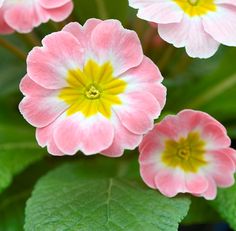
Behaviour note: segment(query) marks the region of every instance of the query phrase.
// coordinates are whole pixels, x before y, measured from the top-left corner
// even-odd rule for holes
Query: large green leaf
[[[235,185],[229,188],[225,189],[220,189],[218,192],[217,198],[213,201],[211,203],[212,206],[217,210],[224,220],[228,222],[231,227],[235,230],[236,230],[236,183]]]
[[[138,180],[132,180],[127,177],[122,179],[116,177],[114,164],[102,164],[96,165],[96,161],[88,160],[89,164],[83,162],[81,163],[67,164],[54,170],[40,180],[37,184],[31,198],[27,201],[25,231],[44,230],[44,231],[59,230],[68,230],[75,231],[82,230],[86,231],[125,230],[173,231],[177,230],[179,223],[187,213],[190,202],[189,198],[185,197],[178,197],[171,199],[165,197],[156,191],[149,189]]]

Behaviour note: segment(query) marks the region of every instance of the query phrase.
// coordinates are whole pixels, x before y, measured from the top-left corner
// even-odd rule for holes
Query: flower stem
[[[162,71],[165,69],[171,58],[175,50],[175,48],[173,46],[169,45],[167,45],[169,46],[165,49],[163,55],[162,53],[162,58],[160,60],[158,64],[159,69]]]
[[[19,58],[25,61],[27,56],[28,55],[17,47],[12,44],[6,40],[0,37],[0,46],[1,46],[8,50],[12,53],[16,55]]]
[[[32,32],[30,33],[22,35],[24,36],[26,41],[28,41],[31,45],[35,46],[39,46],[40,44],[40,42],[37,36],[34,32]]]
[[[105,4],[103,0],[96,0],[97,10],[98,8],[99,17],[102,19],[108,19],[108,13],[107,13]]]

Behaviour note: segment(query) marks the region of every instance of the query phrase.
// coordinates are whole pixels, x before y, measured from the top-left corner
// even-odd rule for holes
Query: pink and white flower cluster
[[[8,34],[12,33],[16,31],[20,33],[26,33],[31,32],[33,28],[38,26],[42,23],[48,22],[50,20],[57,22],[62,21],[69,16],[73,9],[73,4],[72,0],[25,0],[21,1],[11,0],[0,0],[0,34]]]
[[[208,58],[215,54],[220,44],[223,44],[229,46],[236,46],[236,0],[157,0],[129,0],[129,5],[134,8],[138,9],[138,17],[139,17],[148,21],[157,23],[159,35],[166,41],[172,44],[176,47],[185,47],[189,56],[203,58]]]
[[[73,155],[80,151],[86,155],[101,154],[112,157],[117,157],[123,155],[125,149],[134,149],[140,145],[139,149],[140,155],[139,159],[141,176],[146,184],[153,189],[157,189],[166,196],[172,197],[180,193],[188,193],[208,199],[215,199],[218,187],[230,187],[234,182],[234,174],[236,170],[236,151],[229,146],[231,142],[224,127],[208,114],[199,111],[185,110],[174,116],[168,116],[154,127],[154,119],[158,118],[166,102],[166,89],[162,84],[163,79],[159,70],[151,60],[143,54],[141,44],[136,33],[124,28],[118,20],[108,20],[90,19],[82,26],[78,23],[69,23],[60,31],[46,36],[42,41],[42,46],[34,48],[27,57],[27,73],[21,82],[20,89],[24,95],[19,107],[22,114],[27,121],[36,128],[36,139],[41,147],[47,147],[48,152],[54,156]],[[157,23],[159,32],[162,38],[178,47],[186,47],[187,53],[193,57],[207,58],[215,53],[220,43],[236,46],[236,2],[232,0],[129,0],[131,6],[139,9],[138,16],[147,20]],[[20,32],[27,33],[40,24],[49,20],[60,21],[66,18],[72,10],[73,5],[71,0],[30,0],[22,1],[6,0],[0,2],[0,33],[10,33],[15,30]]]

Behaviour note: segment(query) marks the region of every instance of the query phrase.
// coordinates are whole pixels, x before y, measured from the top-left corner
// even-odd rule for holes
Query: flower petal
[[[59,120],[54,132],[54,137],[56,144],[59,148],[61,150],[65,153],[73,155],[80,150],[86,155],[96,154],[107,148],[112,144],[114,137],[114,130],[113,126],[110,121],[105,118],[99,114],[95,116],[89,118],[85,118],[81,113],[77,113],[71,116],[66,116],[66,114]]]
[[[122,124],[117,117],[116,122],[114,120],[114,139],[111,145],[107,149],[102,151],[101,154],[111,157],[118,157],[122,155],[123,155],[125,149],[133,150],[134,149],[139,145],[142,140],[142,135],[138,135],[131,132],[122,125]]]
[[[165,169],[167,170],[162,170],[156,173],[155,178],[155,183],[156,187],[160,190],[160,192],[166,196],[170,197],[174,197],[175,196],[179,193],[183,193],[186,192],[185,186],[184,183],[184,176],[182,172],[177,170],[169,170]]]
[[[96,26],[102,22],[102,20],[91,18],[93,19],[88,19],[84,25],[82,27],[79,23],[75,22],[70,23],[66,25],[62,30],[70,33],[76,38],[85,49],[88,49],[89,47],[90,42],[91,38],[91,34]]]
[[[140,8],[137,15],[139,18],[144,19],[148,21],[163,24],[180,22],[184,14],[184,12],[179,8],[177,4],[176,4],[172,1],[154,1],[156,2],[150,3],[150,4]]]
[[[161,106],[161,108],[163,108],[165,104],[166,100],[166,88],[161,84],[160,83],[162,82],[163,78],[159,70],[155,64],[148,58],[146,57],[145,56],[141,64],[137,67],[131,69],[126,72],[120,76],[123,80],[127,82],[128,84],[126,92],[138,91],[137,90],[137,89],[149,92],[150,93],[154,96]]]
[[[39,0],[40,5],[43,6],[43,7],[48,9],[53,8],[57,8],[62,6],[68,3],[69,2],[71,1],[69,0],[52,0],[54,1],[50,0]]]
[[[51,89],[58,89],[67,86],[66,78],[69,70],[74,69],[81,68],[83,61],[83,52],[84,52],[79,43],[69,32],[59,32],[53,33],[45,37],[42,42],[44,47],[37,47],[32,50],[29,54],[27,60],[27,71],[30,78],[40,85],[46,88]]]
[[[50,19],[51,19],[56,22],[59,22],[65,20],[71,13],[73,9],[73,4],[70,0],[68,3],[64,5],[57,8],[47,9],[47,13],[50,15]]]
[[[221,43],[228,46],[236,46],[236,7],[234,6],[218,5],[218,9],[216,13],[206,14],[208,15],[204,16],[203,21],[204,30],[209,34],[216,40]]]
[[[140,64],[143,58],[143,54],[141,45],[137,35],[134,31],[131,31],[123,28],[121,24],[116,20],[107,20],[102,22],[98,25],[96,27],[93,31],[91,37],[91,48],[96,56],[100,63],[103,63],[109,60],[112,60],[114,71],[114,76],[117,76],[123,73],[129,69],[136,66]]]
[[[160,105],[159,104],[154,97],[154,96],[149,93],[142,92],[133,92],[122,96],[120,96],[121,100],[124,104],[125,105],[118,106],[114,106],[114,110],[118,116],[122,124],[130,131],[136,134],[144,134],[148,132],[149,130],[153,128],[153,120],[158,117],[161,111]]]
[[[176,47],[186,47],[186,51],[189,56],[196,58],[196,57],[201,58],[208,58],[215,54],[219,46],[219,42],[215,41],[210,35],[205,32],[200,18],[196,17],[194,18],[190,18],[185,15],[180,23],[169,24],[167,25],[161,25],[163,24],[158,25],[158,30],[161,37],[166,41],[173,44]]]

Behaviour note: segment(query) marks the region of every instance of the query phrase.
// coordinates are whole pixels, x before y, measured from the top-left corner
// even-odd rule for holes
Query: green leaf
[[[0,192],[4,189],[11,184],[13,176],[17,174],[23,170],[31,164],[39,160],[43,157],[43,151],[37,148],[37,146],[33,143],[26,143],[16,144],[13,143],[9,144],[1,144],[0,147]]]
[[[25,231],[44,230],[44,231],[59,230],[82,230],[86,231],[99,230],[114,230],[118,231],[125,230],[133,231],[131,230],[144,231],[142,230],[176,231],[179,223],[187,213],[190,203],[189,197],[178,197],[171,199],[165,197],[156,191],[150,189],[138,180],[132,180],[128,177],[120,178],[115,177],[115,169],[114,164],[100,164],[97,166],[93,160],[89,160],[89,165],[85,162],[64,165],[51,172],[40,180],[37,184],[31,198],[27,201],[26,214]]]
[[[31,129],[23,126],[12,126],[8,124],[0,124],[0,192],[11,184],[12,180],[15,175],[19,173],[31,164],[41,159],[44,155],[45,151],[38,146],[34,140],[34,134]]]
[[[41,161],[37,162],[38,163],[32,165],[24,171],[15,177],[13,182],[10,187],[5,190],[0,196],[0,231],[23,231],[24,221],[24,216],[25,204],[31,193],[36,181],[50,169],[52,168],[52,161],[46,158]]]
[[[208,203],[205,199],[192,197],[191,200],[191,204],[190,209],[187,216],[186,216],[182,222],[182,224],[186,225],[199,224],[205,224],[214,223],[221,220],[220,216],[218,214]]]
[[[209,203],[218,211],[218,212],[225,221],[228,222],[232,229],[236,230],[236,183],[235,185],[229,188],[225,189],[220,189],[219,188],[217,198],[213,201]]]

